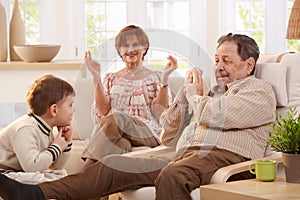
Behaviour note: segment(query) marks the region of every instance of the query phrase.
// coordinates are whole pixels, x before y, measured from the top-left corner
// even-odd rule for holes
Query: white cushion
[[[275,63],[278,56],[275,54],[260,54],[258,59],[257,62],[258,63]]]
[[[281,63],[261,63],[256,65],[256,67],[255,76],[270,83],[273,87],[276,97],[277,102],[277,106],[286,106],[288,102],[287,87],[287,67]]]
[[[73,85],[74,85],[75,90],[76,94],[74,102],[74,107],[75,111],[74,116],[72,123],[73,127],[73,139],[78,139],[83,140],[89,137],[93,131],[94,125],[91,115],[91,106],[93,102],[94,98],[94,87],[92,79],[88,78],[78,78]]]
[[[300,111],[300,80],[299,76],[300,72],[300,53],[291,53],[283,55],[280,62],[284,65],[287,66],[287,92],[289,101],[286,107],[277,109],[278,110],[280,114],[286,114],[287,110],[292,107],[296,107],[297,105],[298,111],[299,113]]]

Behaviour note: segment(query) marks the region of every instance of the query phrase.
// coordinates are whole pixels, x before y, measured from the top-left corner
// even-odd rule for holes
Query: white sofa
[[[285,113],[288,108],[298,106],[298,111],[300,111],[300,78],[297,77],[300,72],[300,53],[290,53],[282,55],[280,60],[277,55],[261,55],[259,59],[257,69],[259,70],[268,68],[268,70],[263,70],[258,73],[265,79],[271,81],[274,86],[280,102],[277,110],[281,113]],[[78,172],[83,163],[80,157],[84,147],[85,139],[88,138],[91,133],[93,128],[93,124],[90,113],[90,109],[93,99],[93,85],[91,79],[87,78],[83,69],[82,75],[80,74],[74,84],[77,95],[75,101],[75,114],[73,122],[74,131],[72,152],[69,160],[65,167],[69,174]],[[221,169],[213,178],[211,182],[217,183],[222,182],[226,182],[231,175],[238,172],[248,170],[249,163],[244,163],[240,165],[231,166],[225,169]],[[146,187],[138,190],[130,191],[120,194],[120,197],[129,200],[136,200],[140,199],[147,200],[154,199],[154,187]],[[128,156],[151,156],[164,153],[170,154],[170,150],[163,147],[159,147],[156,149],[146,150],[142,146],[141,148],[135,149],[133,153],[128,153]],[[172,88],[174,94],[183,83],[183,77],[171,78],[169,84]],[[199,189],[192,191],[193,199],[200,199],[200,194]],[[271,158],[281,161],[281,156],[278,154]],[[137,151],[141,149],[145,150]],[[278,61],[276,65],[276,60]]]

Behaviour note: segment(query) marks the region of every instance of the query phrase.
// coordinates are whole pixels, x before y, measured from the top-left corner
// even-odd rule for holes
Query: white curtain
[[[65,60],[66,59],[82,59],[84,54],[85,43],[84,34],[85,25],[84,8],[84,0],[41,0],[40,3],[40,23],[41,43],[56,43],[61,45],[61,49],[58,55],[57,54],[57,59]]]

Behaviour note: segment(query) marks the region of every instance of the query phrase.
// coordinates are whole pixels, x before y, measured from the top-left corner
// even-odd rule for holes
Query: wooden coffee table
[[[200,187],[200,199],[203,200],[259,200],[266,199],[279,200],[300,199],[300,184],[288,183],[286,182],[284,177],[277,177],[276,181],[270,182],[262,182],[258,180],[254,179],[230,182],[219,184],[211,184]]]

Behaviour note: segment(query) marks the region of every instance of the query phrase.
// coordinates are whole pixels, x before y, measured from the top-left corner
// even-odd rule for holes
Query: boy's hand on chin
[[[60,126],[62,127],[57,127],[59,132],[61,132],[62,137],[64,137],[67,143],[68,142],[72,141],[72,127],[70,126]]]

